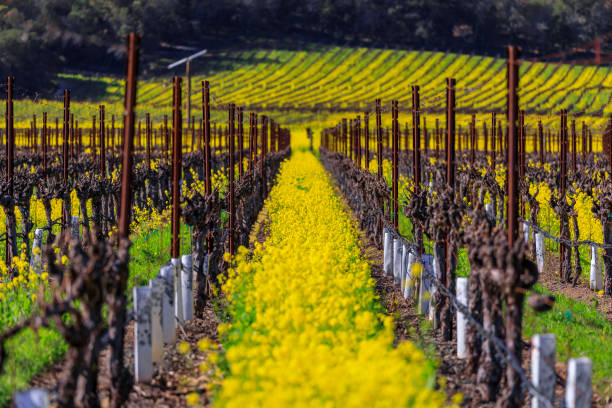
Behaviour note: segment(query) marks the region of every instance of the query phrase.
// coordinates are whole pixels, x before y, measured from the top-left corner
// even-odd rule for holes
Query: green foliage
[[[603,315],[590,305],[570,299],[560,294],[554,294],[556,299],[555,305],[551,311],[543,313],[536,313],[526,304],[523,326],[523,335],[528,338],[535,334],[550,333],[555,334],[557,345],[557,361],[565,362],[570,358],[584,356],[589,357],[593,362],[593,382],[597,391],[612,398],[612,328],[612,323],[606,319]],[[551,293],[536,284],[534,291],[538,293]]]
[[[61,359],[67,347],[60,334],[53,330],[49,329],[41,329],[37,334],[27,328],[18,335],[7,342],[7,353],[8,357],[5,363],[4,371],[0,377],[0,406],[7,406],[14,391],[27,388],[32,377],[50,364]]]

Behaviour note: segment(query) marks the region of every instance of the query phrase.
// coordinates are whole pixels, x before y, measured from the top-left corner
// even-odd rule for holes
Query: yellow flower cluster
[[[227,189],[228,181],[228,177],[225,173],[225,168],[221,168],[215,172],[212,172],[211,177],[211,186],[213,190],[218,190],[220,195],[220,196],[224,196]],[[188,187],[185,193],[185,197],[192,198],[196,194],[205,195],[205,180],[200,180],[199,175],[192,169],[190,169],[190,173],[193,180],[191,184]]]
[[[227,352],[221,358],[229,370],[222,382],[216,405],[224,407],[267,406],[282,407],[382,407],[393,406],[436,407],[445,405],[445,394],[432,390],[435,382],[433,365],[411,342],[404,342],[394,349],[393,320],[383,314],[374,291],[374,283],[367,260],[362,257],[356,227],[345,212],[322,167],[312,154],[298,151],[289,162],[283,163],[280,174],[267,202],[269,221],[268,237],[264,245],[256,244],[253,254],[241,247],[223,287],[228,299],[232,322],[218,327]]]
[[[138,236],[145,235],[153,231],[156,231],[161,229],[168,224],[171,217],[171,206],[168,205],[160,211],[156,209],[150,197],[147,200],[147,204],[143,209],[136,206],[133,207],[133,219],[130,228],[134,236]]]
[[[17,271],[17,276],[11,277],[9,274],[9,269],[4,261],[0,261],[0,328],[12,325],[21,319],[30,315],[31,310],[35,305],[37,299],[37,295],[42,288],[44,293],[48,287],[48,274],[46,271],[40,274],[30,269],[29,265],[26,258],[25,245],[22,245],[21,251],[19,257],[14,257],[12,261],[12,265],[13,270]],[[41,250],[38,249],[34,251],[39,254]]]

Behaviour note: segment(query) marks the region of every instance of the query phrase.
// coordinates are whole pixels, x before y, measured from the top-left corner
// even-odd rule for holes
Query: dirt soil
[[[394,283],[392,276],[385,276],[383,268],[383,251],[377,249],[366,237],[362,235],[361,240],[365,245],[363,252],[371,261],[371,273],[376,282],[376,290],[388,314],[394,316],[396,324],[396,342],[412,341],[425,350],[426,354],[437,361],[437,374],[439,378],[444,378],[446,383],[446,395],[450,398],[457,393],[463,394],[463,407],[494,407],[495,403],[482,402],[473,377],[466,374],[466,365],[464,361],[456,357],[456,343],[444,341],[432,333],[431,324],[426,328],[420,328],[426,320],[425,316],[417,315],[413,298],[409,300],[404,299],[399,286]],[[523,366],[528,373],[529,361],[529,344],[526,349],[523,356]],[[530,403],[526,398],[526,404]],[[561,369],[562,365],[556,368]]]
[[[207,338],[217,342],[217,327],[220,321],[210,302],[203,311],[203,318],[195,317],[192,322],[187,322],[182,328],[177,330],[177,344],[183,341],[189,343],[192,352],[183,355],[177,352],[177,346],[165,345],[163,363],[154,369],[154,377],[152,382],[135,384],[125,406],[130,407],[157,407],[164,408],[187,407],[185,396],[194,391],[200,394],[200,402],[206,406],[210,405],[211,393],[209,387],[210,378],[199,373],[198,365],[204,361],[203,353],[197,352],[197,344],[200,339]],[[52,393],[51,397],[53,402],[57,389],[58,380],[62,367],[62,361],[51,366],[44,372],[33,378],[30,385],[34,387],[49,389]],[[101,355],[99,363],[102,368],[99,378],[99,394],[102,408],[107,407],[109,400],[110,377],[107,363],[108,347]],[[134,360],[133,345],[133,322],[126,327],[125,348],[125,363],[133,375]]]
[[[545,260],[544,271],[539,277],[539,282],[553,294],[560,294],[576,301],[582,302],[592,307],[596,306],[594,300],[597,299],[597,310],[605,316],[607,320],[612,322],[612,298],[599,296],[596,292],[590,289],[588,279],[581,275],[575,287],[572,283],[561,282],[558,274],[560,262],[558,253],[553,253],[547,251],[545,255]]]
[[[438,362],[437,372],[438,378],[444,378],[446,386],[446,395],[450,398],[457,393],[461,393],[463,397],[462,407],[477,407],[494,408],[496,403],[483,401],[473,375],[468,375],[465,361],[456,357],[456,341],[445,341],[432,333],[430,324],[425,328],[420,328],[427,319],[416,313],[413,299],[408,300],[404,299],[399,286],[394,283],[392,276],[385,276],[383,268],[383,252],[375,247],[362,232],[360,239],[364,243],[363,254],[371,260],[371,273],[376,282],[376,290],[387,313],[395,318],[396,326],[396,343],[404,341],[412,341],[425,350],[426,354]],[[587,288],[575,287],[565,284],[560,284],[554,274],[549,273],[539,277],[544,286],[555,293],[561,290],[563,294],[570,293],[572,298],[583,301],[588,301],[587,292],[591,297],[594,293]],[[566,375],[566,363],[556,362],[555,369],[557,376],[556,398],[558,402],[564,399],[563,391]],[[530,339],[524,339],[524,346],[522,358],[522,367],[529,377],[530,368],[531,344]],[[602,401],[599,396],[594,395],[595,406],[612,408],[612,404]],[[530,396],[526,392],[525,399],[525,406],[531,405]],[[608,300],[608,314],[609,319],[612,305]],[[583,299],[577,296],[582,293]]]

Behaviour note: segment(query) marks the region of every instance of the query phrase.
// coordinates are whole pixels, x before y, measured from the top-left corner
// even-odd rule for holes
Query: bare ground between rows
[[[179,353],[174,345],[166,345],[164,349],[164,356],[161,366],[155,368],[154,377],[152,383],[139,383],[134,385],[125,406],[130,407],[186,407],[186,395],[194,391],[200,394],[202,404],[206,406],[210,404],[211,391],[209,387],[210,378],[199,374],[198,365],[204,361],[203,353],[193,352],[183,355]],[[217,343],[217,327],[220,322],[210,301],[204,309],[202,318],[196,317],[177,330],[177,342],[188,342],[192,350],[197,350],[197,344],[200,339],[208,338]],[[63,362],[59,362],[51,366],[44,372],[34,377],[30,383],[31,387],[38,387],[51,390],[52,396],[56,393]],[[109,399],[110,377],[107,362],[108,348],[101,353],[99,361],[101,369],[99,380],[99,396],[102,408],[108,406]],[[134,338],[133,321],[126,328],[124,348],[125,352],[125,363],[133,376],[134,370],[134,354],[133,350]]]
[[[449,398],[458,392],[463,395],[463,407],[477,407],[494,408],[496,403],[483,401],[475,381],[475,377],[467,374],[467,369],[465,361],[456,357],[456,341],[443,341],[441,337],[434,334],[430,328],[420,328],[425,321],[424,317],[416,313],[413,299],[408,300],[404,298],[398,285],[394,283],[393,277],[384,274],[383,265],[383,252],[370,242],[365,235],[361,233],[361,242],[364,243],[362,251],[371,262],[371,274],[376,282],[376,290],[388,314],[394,317],[396,324],[395,342],[412,341],[424,350],[428,356],[432,355],[438,361],[437,376],[446,378],[446,394]],[[555,394],[557,401],[561,401],[564,397],[563,392],[567,368],[565,363],[557,361],[555,365],[555,370],[558,376]],[[529,377],[531,358],[531,343],[530,339],[524,339],[524,346],[522,356],[522,367]],[[593,399],[598,407],[612,407],[610,403],[603,400],[599,395],[595,394]],[[525,406],[530,405],[530,396],[526,391]],[[551,287],[546,274],[544,275],[544,286]],[[456,328],[456,317],[454,312],[453,319]]]
[[[476,407],[493,408],[496,403],[483,401],[473,376],[467,374],[467,369],[465,361],[456,357],[456,341],[445,341],[433,333],[430,328],[420,329],[425,319],[416,313],[413,299],[405,300],[398,285],[394,283],[393,277],[385,275],[383,269],[383,251],[378,249],[362,234],[361,239],[364,244],[363,252],[371,261],[371,273],[376,282],[376,290],[388,314],[394,316],[396,324],[396,342],[407,341],[413,341],[429,355],[431,348],[438,363],[437,376],[446,378],[446,393],[449,398],[458,392],[463,395],[463,407]],[[557,401],[561,401],[564,397],[563,392],[567,368],[565,363],[557,361],[555,365],[555,370],[558,376],[555,394]],[[529,377],[531,359],[531,343],[529,339],[524,339],[524,347],[522,357],[522,367]],[[595,394],[593,399],[598,407],[612,407],[610,403],[603,400],[599,395]],[[550,289],[554,287],[554,283],[549,282],[549,276],[544,274],[542,283]],[[530,405],[530,396],[526,392],[525,406]],[[558,282],[558,277],[552,276],[554,282]],[[453,320],[457,317],[454,313]]]
[[[600,296],[594,291],[590,289],[588,279],[584,275],[580,276],[575,286],[571,283],[561,282],[559,274],[560,266],[559,253],[547,251],[545,255],[545,260],[544,271],[539,276],[538,282],[553,294],[560,294],[573,300],[587,304],[593,309],[595,306],[595,298],[597,301],[596,309],[605,316],[608,321],[612,322],[612,297],[604,296]]]
[[[399,286],[394,283],[393,277],[384,274],[383,265],[383,252],[372,245],[363,235],[362,240],[364,244],[363,252],[371,261],[371,273],[376,282],[376,289],[388,314],[394,316],[396,324],[396,342],[411,341],[423,349],[428,357],[433,358],[437,361],[437,376],[445,378],[446,384],[446,394],[449,399],[454,395],[460,392],[463,396],[462,407],[494,407],[496,403],[483,401],[478,391],[473,376],[467,375],[464,361],[456,357],[456,343],[452,341],[444,341],[432,332],[430,323],[424,324],[426,318],[416,313],[413,297],[409,300],[404,299]],[[523,367],[527,372],[530,363],[527,342],[523,355]],[[561,372],[565,369],[562,364],[556,366],[557,372]],[[525,404],[530,403],[526,397]]]

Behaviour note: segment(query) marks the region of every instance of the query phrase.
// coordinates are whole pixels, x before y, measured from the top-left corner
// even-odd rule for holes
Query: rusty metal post
[[[560,189],[561,197],[565,197],[566,187],[567,165],[567,139],[567,123],[566,110],[562,108],[561,113],[561,119],[560,142],[560,168],[561,176],[560,174],[561,184]]]
[[[113,113],[111,116],[111,132],[110,136],[111,148],[111,156],[114,157],[115,155],[115,139],[116,135],[115,128],[115,117]]]
[[[520,177],[519,180],[523,180],[525,175],[526,155],[526,128],[524,122],[525,114],[524,110],[519,110],[519,142],[520,140],[519,149],[519,165],[520,163],[519,172]]]
[[[167,114],[164,114],[163,136],[164,140],[164,157],[167,164],[169,161],[168,152],[169,154],[169,140],[168,123],[168,119]]]
[[[355,128],[356,134],[356,159],[357,167],[360,168],[361,166],[362,157],[361,148],[361,119],[359,115],[358,114],[356,121],[356,130]]]
[[[446,125],[447,134],[446,143],[446,159],[447,169],[446,180],[448,185],[452,188],[454,188],[455,182],[455,90],[456,82],[454,78],[447,78],[447,85],[446,94],[447,98]]]
[[[519,239],[518,230],[518,187],[517,166],[519,142],[517,133],[518,117],[519,60],[520,50],[513,46],[508,46],[508,53],[507,77],[508,83],[508,99],[507,103],[508,117],[507,177],[508,183],[508,190],[507,231],[509,250],[514,247],[515,241]],[[505,337],[506,345],[511,353],[513,354],[520,364],[522,360],[522,322],[524,294],[514,289],[516,282],[510,284],[513,289],[505,297],[506,304],[505,317],[506,330]],[[506,388],[501,397],[501,406],[519,407],[523,402],[523,393],[521,389],[521,381],[511,365],[507,365],[505,372]],[[522,271],[515,271],[514,273],[522,273]]]
[[[257,158],[258,146],[258,140],[259,132],[258,121],[258,117],[257,113],[253,113],[253,127],[254,125],[253,134],[253,169],[254,173],[256,171],[255,167],[256,167]]]
[[[47,112],[43,112],[43,118],[42,139],[42,148],[43,158],[42,156],[43,162],[43,173],[46,177],[47,167],[47,116]]]
[[[446,181],[454,197],[455,193],[455,132],[455,94],[456,82],[454,78],[447,78],[446,99],[447,106],[446,113]],[[436,236],[434,250],[437,255],[439,274],[439,278],[443,284],[447,286],[452,294],[455,290],[455,264],[456,254],[454,254],[454,248],[446,232],[443,232]],[[440,329],[442,338],[446,340],[451,340],[453,331],[452,322],[452,313],[450,300],[444,296],[436,295],[435,310],[435,327]],[[458,135],[460,141],[461,134]]]
[[[260,168],[261,192],[261,196],[262,200],[265,197],[266,193],[265,167],[265,162],[266,148],[267,138],[268,118],[262,115],[261,143]]]
[[[439,120],[440,119],[436,118],[435,123],[435,158],[438,159],[439,157],[439,143],[440,133],[439,124]]]
[[[421,144],[420,131],[420,104],[419,85],[414,85],[412,86],[413,128],[413,163],[414,185],[415,193],[418,194],[420,188],[421,178],[421,165],[420,148]]]
[[[375,99],[376,119],[376,129],[377,151],[377,173],[382,180],[383,176],[383,165],[382,167],[383,159],[383,143],[382,139],[381,118],[381,103],[380,99]]]
[[[91,148],[92,160],[95,164],[97,153],[97,145],[96,141],[97,137],[96,122],[96,117],[94,114],[92,117],[92,129],[90,135],[90,142]],[[74,144],[73,142],[72,135],[72,131],[71,133],[71,158],[72,156],[72,148]],[[72,126],[71,129],[73,128]]]
[[[364,112],[364,146],[365,150],[364,155],[364,161],[365,161],[364,165],[365,169],[369,172],[370,152],[370,146],[369,123],[369,112]]]
[[[349,128],[348,126],[349,131],[348,133],[351,147],[350,150],[350,157],[352,161],[353,161],[356,166],[357,162],[357,158],[356,133],[356,119],[350,119],[348,120]]]
[[[533,135],[532,146],[532,151],[534,154],[534,155],[538,153],[538,141],[537,134],[535,131]]]
[[[121,181],[120,212],[119,225],[120,249],[126,249],[129,238],[129,230],[132,202],[132,185],[133,159],[132,155],[134,134],[134,108],[136,104],[138,61],[138,52],[140,37],[133,33],[128,35],[128,56],[126,78],[124,110],[124,130]],[[111,349],[110,358],[111,388],[110,407],[121,407],[127,398],[126,388],[122,383],[126,377],[126,369],[124,365],[124,338],[126,322],[126,309],[127,299],[125,294],[129,275],[128,264],[126,263],[121,266],[120,274],[112,289],[108,299],[109,307],[108,319],[109,323],[109,336]]]
[[[518,117],[518,88],[519,84],[518,69],[518,64],[519,53],[518,49],[513,46],[508,46],[508,53],[507,71],[508,89],[507,116],[508,126],[507,173],[508,187],[507,233],[508,243],[511,248],[518,236],[518,193],[518,146],[519,142],[517,133]]]
[[[234,225],[236,213],[235,212],[235,187],[234,183],[235,173],[234,166],[235,168],[235,151],[234,147],[235,143],[235,104],[229,104],[229,116],[228,120],[229,132],[229,221],[229,254],[234,256],[235,252],[234,234],[235,236]]]
[[[68,167],[68,159],[69,155],[68,148],[69,130],[70,124],[70,90],[64,89],[64,124],[62,136],[63,140],[63,181],[65,185],[67,183]],[[65,219],[64,222],[65,225]]]
[[[421,148],[420,125],[420,102],[419,85],[412,85],[413,135],[413,146],[414,152],[413,156],[414,178],[414,193],[418,195],[420,191],[421,179],[421,154],[420,150]],[[414,239],[417,252],[419,256],[423,253],[423,245],[422,226],[414,224]]]
[[[568,145],[567,136],[567,121],[566,110],[562,108],[561,113],[560,145],[560,196],[562,200],[565,200],[567,177],[567,149]],[[559,273],[561,281],[565,281],[568,274],[564,267],[565,252],[569,249],[562,243],[559,246],[560,251],[559,252],[560,256],[559,260],[560,268],[560,273]],[[562,232],[563,230],[564,219],[567,216],[562,216],[561,223]]]
[[[458,130],[456,135],[456,139],[457,145],[456,150],[459,154],[460,162],[463,158],[463,151],[462,142],[463,134],[461,124],[458,125]]]
[[[484,153],[485,159],[488,154],[488,129],[486,123],[486,121],[483,121],[483,127],[484,145]]]
[[[571,124],[572,140],[572,173],[575,174],[576,172],[576,159],[577,143],[576,138],[577,140],[575,121],[576,120],[572,120]]]
[[[473,112],[471,116],[470,131],[470,165],[473,166],[475,161],[475,142],[476,144],[475,135],[475,115]]]
[[[585,121],[582,121],[582,125],[581,129],[582,135],[581,143],[582,157],[584,159],[586,158],[587,148],[587,137],[586,126]]]
[[[128,35],[128,58],[124,108],[124,128],[122,165],[121,180],[121,192],[119,230],[120,237],[127,239],[129,238],[129,228],[131,216],[132,196],[133,149],[134,145],[134,131],[135,121],[134,108],[136,104],[137,77],[138,71],[138,60],[140,37],[135,34]]]
[[[499,144],[498,142],[499,148],[499,152],[503,159],[507,159],[507,128],[506,126],[506,131],[504,132],[501,119],[498,122],[498,130]]]
[[[540,146],[539,147],[539,153],[540,167],[543,167],[544,163],[544,145],[543,126],[541,120],[539,120],[538,123],[538,137]]]
[[[210,195],[212,191],[211,178],[211,140],[210,117],[210,96],[209,81],[205,80],[202,83],[203,112],[204,140],[204,151],[205,173],[205,193]],[[209,248],[208,244],[206,248]]]
[[[399,177],[398,164],[399,142],[400,137],[399,132],[398,109],[398,103],[395,99],[392,103],[392,174],[392,190],[393,212],[392,216],[394,229],[398,230],[399,222],[398,224],[399,212],[398,189],[398,181]]]
[[[348,140],[347,129],[347,119],[343,118],[342,121],[342,137],[344,154],[347,158],[350,150],[348,147],[348,143],[347,138]]]
[[[8,187],[8,194],[13,196],[14,190],[14,157],[15,141],[14,118],[13,91],[14,93],[14,78],[8,75],[7,82],[6,117],[6,131],[7,135],[6,146],[6,158],[7,170],[6,174]],[[7,238],[5,241],[5,262],[8,267],[12,264],[12,256],[17,254],[12,254],[11,245],[9,241],[8,227],[7,229]],[[14,248],[17,245],[13,245]]]
[[[75,121],[75,125],[77,130],[77,137],[76,141],[77,145],[77,151],[76,149],[77,156],[81,156],[80,155],[82,148],[82,130],[79,126],[78,121]]]
[[[8,189],[8,193],[12,196],[14,192],[14,157],[15,141],[14,118],[13,93],[14,91],[14,77],[8,76],[7,81],[6,117],[6,131],[7,135],[6,146],[7,177]],[[7,259],[7,265],[11,265],[10,264]]]
[[[243,162],[244,140],[243,117],[243,110],[242,106],[237,108],[238,124],[238,133],[239,165],[239,179],[242,180],[244,171],[243,166]]]
[[[101,104],[99,108],[100,122],[100,173],[103,178],[106,176],[105,150],[105,106]]]
[[[182,165],[182,134],[181,87],[182,79],[176,75],[174,78],[174,99],[173,122],[173,149],[172,172],[172,233],[171,258],[179,258],[180,254],[180,184]]]
[[[151,152],[150,148],[151,140],[151,125],[150,114],[148,111],[145,115],[145,135],[146,151],[145,155],[146,161],[146,166],[148,171],[152,170],[151,169]]]
[[[248,165],[248,172],[251,173],[253,172],[253,148],[254,120],[254,115],[251,111],[251,113],[249,113],[249,144]]]
[[[37,154],[38,146],[38,138],[36,115],[34,114],[33,113],[32,124],[33,148],[35,154],[36,152]]]

